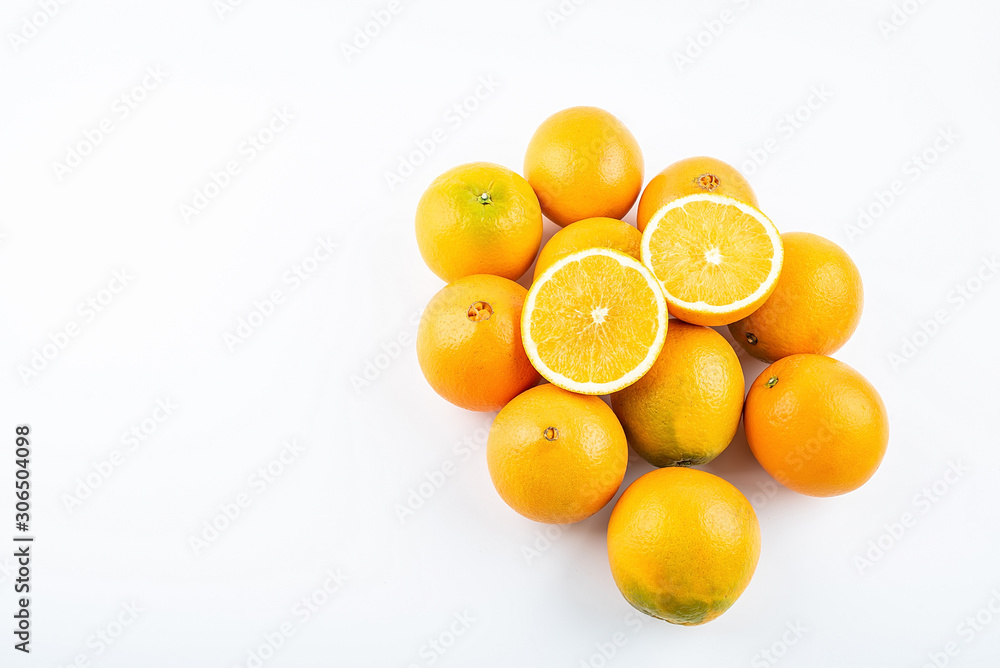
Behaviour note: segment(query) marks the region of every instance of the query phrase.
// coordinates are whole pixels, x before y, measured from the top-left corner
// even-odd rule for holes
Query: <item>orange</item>
[[[578,522],[594,514],[613,498],[624,477],[628,456],[625,434],[611,409],[598,397],[575,394],[546,383],[528,390],[507,404],[497,416],[488,436],[487,457],[490,476],[501,498],[518,513],[535,521],[558,524]]]
[[[526,297],[521,325],[524,347],[530,361],[544,378],[564,389],[584,394],[605,394],[619,390],[638,380],[652,365],[662,347],[667,328],[666,303],[654,277],[641,263],[621,252],[604,248],[593,248],[568,255],[555,262],[533,283]]]
[[[632,385],[611,395],[611,405],[626,431],[630,445],[641,456],[655,466],[687,466],[707,463],[723,451],[733,439],[739,423],[744,396],[744,379],[740,362],[730,344],[715,330],[674,320],[669,325],[663,347],[656,361],[647,373]]]
[[[757,565],[760,549],[760,530],[755,511],[742,493],[725,480],[701,470],[684,468],[662,468],[645,474],[626,489],[612,511],[607,536],[609,561],[613,577],[621,593],[632,606],[649,615],[675,624],[696,625],[711,621],[730,608],[748,586]]]
[[[643,231],[651,218],[662,206],[674,200],[688,195],[709,193],[731,197],[746,204],[759,208],[757,198],[749,183],[737,169],[722,161],[708,157],[692,157],[675,162],[656,175],[646,186],[639,201],[637,216],[638,230]]]
[[[732,336],[749,354],[768,363],[796,353],[831,354],[844,345],[858,326],[863,308],[863,287],[859,271],[847,253],[836,244],[818,235],[801,232],[783,233],[784,263],[774,292],[755,312],[729,326]]]
[[[535,384],[540,378],[527,357],[520,339],[520,320],[526,289],[507,279],[491,275],[473,275],[458,280],[446,286],[435,295],[426,308],[419,324],[416,344],[419,364],[427,381],[437,393],[455,405],[474,411],[496,411],[520,393]]]
[[[560,226],[592,217],[607,217],[621,219],[633,206],[642,188],[644,167],[641,150],[635,138],[620,120],[605,110],[593,107],[573,107],[553,114],[540,125],[529,142],[524,161],[524,175],[538,196],[543,213]]]
[[[643,263],[650,268],[662,286],[671,315],[693,324],[716,326],[732,323],[753,312],[764,302],[774,289],[781,271],[783,254],[780,235],[772,222],[756,208],[731,198],[712,194],[695,194],[671,201],[653,214],[643,233],[641,253]]]
[[[546,243],[538,257],[534,273],[534,281],[550,266],[563,257],[578,251],[598,247],[618,250],[639,261],[640,255],[641,234],[636,228],[620,220],[599,217],[585,219],[572,223],[559,231]]]
[[[870,479],[882,460],[887,447],[889,427],[885,406],[876,390],[861,374],[842,362],[821,355],[799,354],[783,358],[766,368],[751,386],[745,403],[744,422],[748,444],[762,467],[781,484],[803,494],[822,497],[840,495],[856,489]]]
[[[472,274],[492,274],[513,280],[520,278],[533,262],[540,245],[542,233],[542,217],[537,198],[526,180],[512,171],[497,164],[478,162],[459,166],[447,171],[432,182],[419,201],[416,214],[416,237],[421,255],[430,269],[444,280],[450,282]]]

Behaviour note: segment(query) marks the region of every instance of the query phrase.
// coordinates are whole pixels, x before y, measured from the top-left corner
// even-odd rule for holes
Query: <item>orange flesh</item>
[[[639,365],[655,342],[657,333],[656,302],[644,277],[637,271],[604,256],[593,256],[566,265],[541,286],[537,295],[530,333],[537,346],[539,356],[546,365],[576,382],[606,383],[616,380]],[[642,313],[648,313],[648,317],[637,317]]]
[[[737,302],[751,295],[766,281],[772,266],[774,248],[765,228],[760,222],[733,206],[708,201],[696,201],[668,211],[658,225],[657,233],[650,239],[650,256],[655,273],[671,296],[683,302],[723,306]]]

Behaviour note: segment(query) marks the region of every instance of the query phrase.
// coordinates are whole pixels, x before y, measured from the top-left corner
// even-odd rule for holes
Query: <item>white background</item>
[[[142,667],[256,665],[250,653],[263,651],[266,666],[920,666],[952,645],[948,666],[994,666],[1000,653],[1000,591],[1000,461],[995,428],[999,281],[987,263],[1000,251],[995,195],[1000,108],[1000,4],[986,1],[909,2],[897,31],[883,34],[895,0],[650,2],[539,2],[408,1],[356,54],[343,50],[388,2],[246,1],[221,16],[212,0],[69,2],[22,44],[12,40],[40,10],[39,0],[7,0],[0,18],[0,274],[2,453],[0,539],[12,546],[14,424],[33,427],[33,650],[29,658],[12,650],[12,547],[0,550],[1,665]],[[550,113],[579,103],[600,106],[621,117],[644,148],[647,179],[676,159],[705,153],[742,167],[778,228],[821,233],[849,250],[865,278],[866,309],[856,335],[837,355],[878,387],[890,411],[891,441],[882,468],[864,488],[841,498],[813,499],[775,488],[751,457],[742,435],[707,469],[730,480],[754,501],[764,544],[755,578],[731,611],[701,628],[676,627],[634,614],[612,582],[604,547],[609,507],[586,522],[556,530],[525,520],[506,507],[491,486],[483,453],[491,414],[466,413],[434,395],[420,375],[413,344],[419,312],[442,284],[418,257],[412,222],[417,199],[436,174],[463,162],[488,160],[519,170],[531,132]],[[180,212],[230,159],[241,169],[197,216]],[[240,146],[284,107],[295,119],[250,160]],[[197,553],[190,540],[242,493],[250,504]],[[225,338],[277,289],[284,300],[234,350]],[[67,174],[54,167],[107,117],[113,129]],[[444,138],[393,189],[386,180],[438,127]],[[119,98],[142,84],[147,66],[167,74],[123,119]],[[266,486],[256,474],[293,438],[303,450]],[[399,516],[424,482],[443,479],[412,514]],[[293,632],[275,653],[260,649],[283,624]],[[321,237],[339,248],[326,261],[308,261]],[[316,270],[297,288],[285,273],[306,264]],[[305,618],[296,602],[313,595],[324,602]],[[901,181],[893,202],[880,211],[878,193]],[[123,268],[130,279],[118,293],[102,292]],[[882,214],[851,233],[863,206]],[[36,374],[24,374],[36,352],[50,354]],[[133,450],[122,437],[131,429],[148,432]],[[650,469],[633,457],[626,483]],[[933,163],[915,170],[912,159],[926,150]],[[764,366],[745,360],[748,384]],[[159,399],[176,405],[169,416],[155,410]]]

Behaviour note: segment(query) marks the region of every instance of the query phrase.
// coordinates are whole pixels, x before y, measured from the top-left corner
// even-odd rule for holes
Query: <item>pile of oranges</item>
[[[733,485],[693,466],[710,462],[732,442],[742,416],[749,446],[761,466],[785,487],[812,496],[842,495],[863,485],[877,470],[889,442],[886,410],[875,388],[854,369],[830,357],[856,331],[864,303],[859,269],[838,245],[803,231],[782,233],[762,211],[750,183],[732,166],[707,156],[685,159],[668,166],[643,188],[644,162],[637,140],[619,119],[598,107],[575,107],[546,118],[528,143],[522,176],[494,163],[470,163],[453,168],[433,181],[417,205],[416,232],[420,252],[430,269],[448,283],[429,302],[418,327],[418,360],[429,385],[446,400],[469,411],[498,411],[488,438],[487,463],[498,494],[512,509],[533,521],[562,524],[586,520],[615,498],[624,478],[630,449],[658,468],[638,478],[619,496],[606,531],[611,574],[626,600],[644,613],[676,624],[695,625],[712,620],[729,608],[748,586],[760,554],[760,529],[753,507]],[[770,364],[746,391],[740,360],[728,340],[712,327],[726,326],[747,354]],[[544,216],[562,227],[540,251]],[[622,221],[638,200],[636,227]],[[535,264],[529,290],[516,283]]]

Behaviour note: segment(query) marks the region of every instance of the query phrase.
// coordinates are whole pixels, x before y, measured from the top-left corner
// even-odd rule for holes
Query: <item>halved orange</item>
[[[543,377],[558,387],[577,393],[595,395],[615,392],[633,383],[649,370],[663,346],[667,328],[667,307],[662,291],[650,271],[635,259],[621,252],[604,248],[592,248],[568,255],[551,265],[532,285],[525,300],[521,323],[522,340],[530,361]]]
[[[670,314],[689,323],[710,326],[726,325],[749,315],[763,303],[775,288],[783,260],[783,250],[780,234],[772,222],[755,207],[728,197],[711,194],[695,194],[672,201],[660,208],[651,218],[644,231],[640,250],[642,261],[656,277],[664,292]]]

